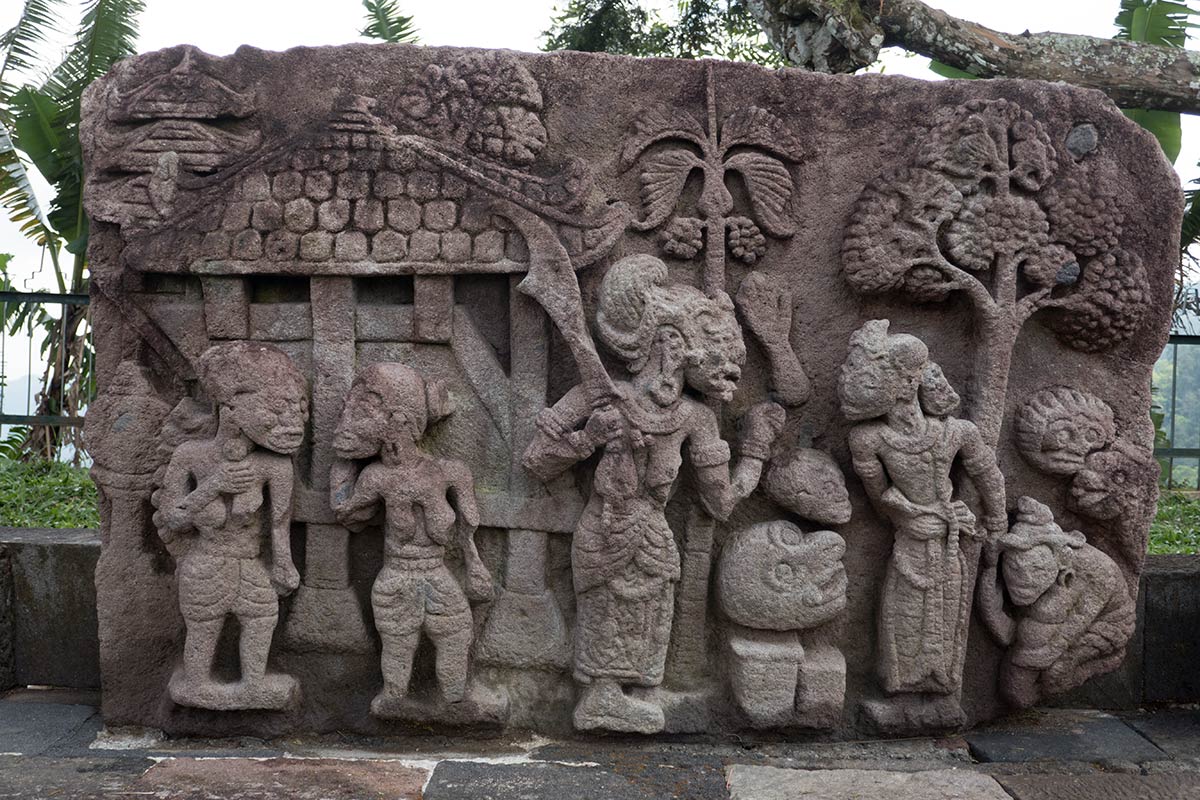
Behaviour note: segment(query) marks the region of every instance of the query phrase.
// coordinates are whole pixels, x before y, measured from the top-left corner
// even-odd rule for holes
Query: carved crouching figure
[[[872,320],[854,333],[838,386],[843,412],[855,425],[848,436],[854,466],[875,509],[893,524],[895,538],[880,601],[878,620],[878,669],[883,688],[892,698],[863,704],[869,722],[884,731],[958,726],[964,722],[960,702],[967,629],[972,596],[972,568],[963,540],[998,536],[1007,529],[1003,478],[993,455],[972,423],[949,416],[958,406],[958,398],[920,340],[907,334],[888,335],[888,320]],[[983,534],[978,532],[974,513],[956,496],[950,470],[958,458],[983,502]]]
[[[1051,509],[1032,498],[1021,496],[1016,524],[998,541],[998,545],[984,550],[984,568],[979,587],[981,613],[990,631],[1001,644],[1009,648],[1003,663],[1000,682],[1003,695],[1010,704],[1022,708],[1034,705],[1044,697],[1077,687],[1093,676],[1114,670],[1123,659],[1125,647],[1135,628],[1135,609],[1121,571],[1110,557],[1088,544],[1080,531],[1065,532],[1054,521]],[[1016,609],[1015,620],[1004,608],[1005,593]]]
[[[491,599],[492,578],[478,556],[473,537],[479,520],[472,475],[464,462],[430,456],[417,447],[429,424],[447,414],[447,397],[442,383],[425,381],[417,371],[403,364],[386,362],[369,365],[354,381],[335,434],[336,461],[331,473],[331,505],[340,522],[354,529],[362,529],[382,503],[385,529],[384,562],[371,591],[375,623],[381,639],[384,686],[371,705],[372,714],[382,717],[422,716],[429,711],[408,698],[413,661],[422,631],[436,646],[435,671],[444,701],[464,718],[495,717],[499,712],[490,698],[482,700],[482,693],[469,692],[469,652],[473,636],[473,619],[468,599]],[[446,564],[447,548],[462,549],[467,570],[466,593]],[[359,470],[354,460],[375,459]]]
[[[600,449],[604,451],[589,498],[572,542],[572,570],[577,603],[574,676],[584,688],[573,714],[576,728],[652,733],[664,728],[664,713],[657,703],[625,694],[624,686],[655,687],[662,684],[673,611],[674,585],[680,575],[680,555],[664,512],[680,470],[685,445],[695,470],[700,501],[715,519],[726,520],[738,501],[747,496],[758,483],[772,443],[783,424],[783,409],[772,402],[753,407],[744,421],[740,461],[730,474],[730,448],[720,435],[717,416],[707,405],[685,393],[685,387],[718,401],[731,400],[746,353],[730,300],[723,295],[712,299],[693,287],[668,284],[665,264],[652,256],[632,256],[613,265],[602,282],[596,326],[600,340],[628,365],[631,380],[616,382],[616,403],[596,410],[578,385],[538,418],[539,432],[525,453],[524,466],[546,481]]]
[[[278,597],[295,589],[300,581],[289,550],[293,478],[292,458],[302,444],[307,416],[307,397],[304,379],[286,355],[272,346],[245,342],[214,345],[198,361],[201,383],[218,410],[216,437],[182,442],[172,455],[153,499],[157,509],[154,518],[162,539],[174,550],[187,549],[178,559],[178,594],[186,631],[183,667],[170,680],[170,695],[177,704],[218,710],[283,708],[291,702],[298,686],[291,676],[266,673],[268,655],[278,616]],[[241,677],[237,683],[221,683],[213,677],[213,663],[219,635],[230,613],[239,621]],[[177,542],[184,534],[195,534],[191,542]]]

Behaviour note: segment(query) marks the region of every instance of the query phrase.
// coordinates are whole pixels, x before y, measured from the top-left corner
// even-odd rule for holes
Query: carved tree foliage
[[[941,111],[912,164],[884,175],[863,190],[853,213],[842,249],[844,274],[853,288],[867,294],[899,292],[918,302],[938,302],[957,290],[969,296],[983,332],[977,354],[976,399],[986,406],[974,409],[979,422],[993,440],[998,435],[1011,352],[1021,326],[1034,313],[1048,308],[1045,321],[1068,346],[1090,353],[1112,348],[1129,339],[1141,321],[1146,275],[1139,258],[1116,247],[1123,218],[1112,191],[1114,183],[1091,147],[1054,149],[1043,126],[1016,104],[1005,100],[976,101]]]

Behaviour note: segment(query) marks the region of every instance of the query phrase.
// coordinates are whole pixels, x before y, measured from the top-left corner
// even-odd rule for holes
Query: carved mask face
[[[746,355],[745,347],[740,330],[732,311],[726,312],[716,309],[702,311],[697,324],[699,342],[694,342],[694,354],[685,371],[686,382],[694,389],[707,396],[726,402],[732,400]]]
[[[378,454],[386,438],[388,413],[383,396],[367,383],[355,383],[346,402],[335,433],[334,448],[339,457],[349,459],[369,458]]]
[[[1044,433],[1038,457],[1034,459],[1039,467],[1053,474],[1073,474],[1084,467],[1084,460],[1088,453],[1103,446],[1106,439],[1105,433],[1098,427],[1089,423],[1087,419],[1058,418],[1049,422]]]
[[[356,379],[347,398],[334,438],[334,449],[341,458],[361,459],[374,457],[389,443],[394,443],[406,438],[413,442],[423,434],[427,418],[427,401],[424,381],[416,371],[402,364],[389,362],[381,362],[371,365]]]
[[[307,397],[293,386],[268,384],[256,391],[239,393],[224,406],[224,413],[231,415],[233,421],[245,436],[259,446],[284,455],[291,455],[298,451],[303,442],[308,412]]]
[[[1060,570],[1058,559],[1050,545],[1039,545],[1025,550],[1011,550],[1005,553],[1003,559],[1003,575],[1008,592],[1014,603],[1020,606],[1030,606],[1047,591],[1056,581]]]
[[[1100,451],[1087,456],[1085,466],[1076,474],[1071,487],[1071,504],[1082,514],[1097,519],[1112,519],[1120,516],[1135,505],[1142,489],[1131,477],[1131,465],[1119,451]]]

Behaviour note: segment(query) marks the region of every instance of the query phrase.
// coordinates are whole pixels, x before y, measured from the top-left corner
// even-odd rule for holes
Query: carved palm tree
[[[787,163],[799,161],[800,144],[777,115],[753,105],[731,114],[718,126],[712,65],[707,66],[707,129],[693,116],[676,108],[662,107],[649,111],[636,121],[621,154],[622,169],[629,169],[641,161],[641,198],[646,217],[632,225],[643,232],[663,225],[675,212],[692,172],[700,171],[703,185],[696,206],[700,218],[676,216],[662,234],[661,243],[666,254],[691,259],[704,249],[706,256],[702,285],[708,295],[725,291],[725,254],[726,232],[733,257],[752,265],[764,254],[766,242],[759,225],[771,236],[784,239],[796,231],[788,206],[795,187]],[[726,182],[730,173],[737,173],[743,182],[756,219],[733,215],[735,204]]]

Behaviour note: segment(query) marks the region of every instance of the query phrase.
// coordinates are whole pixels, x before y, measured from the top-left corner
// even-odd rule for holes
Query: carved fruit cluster
[[[732,255],[737,259],[748,265],[754,265],[766,252],[766,239],[762,232],[752,220],[744,216],[730,217],[726,222],[729,248]]]
[[[685,260],[689,260],[695,257],[704,247],[703,231],[704,227],[703,221],[697,218],[685,217],[676,217],[660,232],[659,237],[660,246],[665,254]]]

